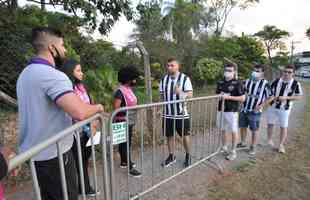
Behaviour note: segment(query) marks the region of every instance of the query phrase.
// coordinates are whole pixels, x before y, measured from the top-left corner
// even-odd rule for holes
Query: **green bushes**
[[[218,79],[221,77],[222,74],[223,62],[208,58],[201,58],[197,63],[196,68],[195,66],[194,77],[195,81],[200,85],[198,86],[203,86],[207,83],[213,83]]]

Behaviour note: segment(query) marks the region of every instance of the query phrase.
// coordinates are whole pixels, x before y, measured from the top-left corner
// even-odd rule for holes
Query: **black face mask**
[[[54,60],[55,64],[55,68],[59,68],[58,69],[63,67],[64,63],[65,63],[66,59],[62,57],[61,56],[59,52],[55,46],[54,47],[57,55],[55,57],[52,53]]]

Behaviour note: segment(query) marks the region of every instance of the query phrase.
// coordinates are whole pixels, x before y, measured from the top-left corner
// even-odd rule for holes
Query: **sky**
[[[310,6],[310,0],[260,0],[260,3],[257,4],[244,10],[241,10],[237,8],[233,10],[227,22],[225,29],[239,35],[243,32],[246,34],[253,34],[262,29],[264,25],[274,25],[279,28],[287,31],[290,33],[290,37],[285,41],[287,45],[288,49],[290,49],[290,44],[293,40],[295,43],[295,52],[310,51],[310,40],[305,35],[306,28],[310,26],[310,14],[309,10]],[[125,44],[130,41],[129,36],[133,33],[134,25],[123,17],[114,25],[114,26],[109,35],[104,37],[97,33],[93,34],[95,38],[102,38],[111,41],[117,45]],[[140,0],[132,0],[133,5],[136,5]],[[26,0],[21,0],[20,5],[24,5]]]

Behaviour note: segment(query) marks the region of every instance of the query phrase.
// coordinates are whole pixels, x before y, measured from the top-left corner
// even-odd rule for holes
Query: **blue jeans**
[[[261,113],[259,112],[240,112],[239,119],[239,127],[242,128],[247,128],[249,127],[251,131],[257,131],[259,129],[261,117]]]

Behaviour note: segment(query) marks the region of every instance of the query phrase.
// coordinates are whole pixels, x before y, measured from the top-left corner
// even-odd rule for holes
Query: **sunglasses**
[[[293,72],[294,71],[289,71],[285,70],[284,72],[283,70],[283,73],[288,74],[292,74]]]

